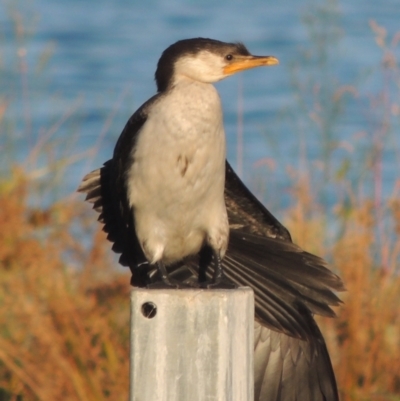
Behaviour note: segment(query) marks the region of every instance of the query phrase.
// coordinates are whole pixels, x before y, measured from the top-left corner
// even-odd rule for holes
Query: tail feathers
[[[323,338],[311,316],[311,325],[314,330],[313,336],[304,341],[273,331],[256,321],[255,326],[255,350],[254,354],[255,394],[254,401],[296,401],[300,400],[315,401],[338,401],[338,396],[335,377]]]

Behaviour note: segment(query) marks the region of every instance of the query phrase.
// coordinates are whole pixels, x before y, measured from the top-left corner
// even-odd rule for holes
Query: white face
[[[223,70],[228,63],[223,56],[207,51],[201,51],[199,53],[181,58],[175,63],[174,70],[174,76],[175,80],[174,84],[183,79],[190,79],[206,83],[211,83],[216,82],[228,76],[226,75]]]

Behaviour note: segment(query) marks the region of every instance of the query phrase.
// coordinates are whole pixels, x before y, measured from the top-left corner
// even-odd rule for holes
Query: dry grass
[[[110,271],[111,261],[104,251],[106,243],[104,236],[96,231],[92,247],[85,251],[77,239],[70,234],[71,226],[75,224],[85,225],[81,210],[71,202],[56,204],[46,210],[31,210],[26,203],[29,185],[20,174],[16,173],[14,177],[0,186],[0,283],[0,387],[14,395],[23,394],[23,400],[126,400],[128,389],[128,330],[129,310],[128,303],[129,277]],[[65,260],[71,261],[71,265],[78,265],[79,269],[69,267]]]
[[[345,399],[359,400],[364,399],[389,399],[389,394],[400,394],[400,278],[390,274],[384,274],[380,271],[374,270],[366,260],[369,254],[364,255],[365,249],[361,238],[352,238],[348,236],[337,246],[352,247],[351,251],[344,255],[337,251],[337,260],[342,263],[341,267],[342,275],[348,284],[349,295],[345,297],[346,305],[340,315],[340,319],[335,325],[340,353],[340,362],[338,370],[338,377],[341,388],[345,395]]]
[[[342,277],[348,291],[340,295],[345,304],[337,309],[338,319],[319,319],[329,347],[337,378],[342,401],[358,400],[391,401],[400,400],[400,224],[400,203],[397,199],[389,200],[383,206],[390,222],[384,231],[385,240],[382,244],[378,239],[376,227],[379,223],[376,209],[372,200],[352,196],[352,205],[337,205],[337,219],[342,221],[343,229],[338,239],[328,247],[325,245],[327,228],[320,208],[314,201],[307,181],[300,180],[293,193],[297,201],[293,208],[288,211],[286,224],[290,227],[295,241],[308,250],[328,258],[331,262],[331,267]]]
[[[377,250],[376,225],[373,205],[371,201],[366,200],[354,206],[348,218],[344,233],[334,246],[333,259],[348,289],[348,293],[344,296],[345,306],[340,312],[340,318],[334,323],[340,356],[338,372],[339,383],[345,395],[344,399],[355,400],[389,400],[389,394],[397,394],[400,398],[400,296],[399,255],[400,238],[399,233],[392,233],[393,242],[388,251],[389,265],[382,267],[382,258],[377,257],[373,249]],[[398,211],[392,215],[397,225],[400,223]]]

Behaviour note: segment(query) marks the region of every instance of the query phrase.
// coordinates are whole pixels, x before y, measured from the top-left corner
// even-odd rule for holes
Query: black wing
[[[102,167],[86,175],[77,190],[87,194],[86,200],[94,204],[93,208],[100,213],[98,220],[103,224],[103,230],[108,234],[107,238],[113,243],[112,250],[120,255],[119,262],[124,266],[128,266],[132,271],[132,286],[147,286],[148,263],[143,253],[136,235],[133,213],[129,205],[127,197],[127,179],[126,174],[133,162],[133,155],[138,135],[148,116],[148,110],[162,94],[157,94],[141,106],[129,119],[116,144],[112,159],[108,160]]]
[[[292,243],[289,232],[255,197],[245,186],[227,163],[225,197],[231,229],[229,246],[223,262],[225,275],[239,286],[251,286],[255,292],[256,316],[255,343],[255,401],[293,401],[297,400],[320,401],[337,401],[338,397],[334,375],[324,340],[312,316],[313,312],[325,316],[335,316],[330,305],[338,305],[340,301],[331,290],[344,290],[341,280],[326,268],[326,264],[321,258],[307,253]],[[147,119],[147,108],[161,95],[156,95],[141,107],[128,121],[117,143],[113,158],[105,163],[103,167],[87,175],[78,190],[87,193],[87,200],[94,203],[94,207],[100,214],[99,219],[102,223],[115,252],[120,253],[120,263],[132,269],[132,285],[142,286],[159,279],[156,270],[150,270],[136,237],[132,212],[129,207],[126,194],[126,178],[124,174],[132,160],[132,154],[139,131]],[[183,282],[197,282],[199,261],[193,258],[169,267],[171,276]],[[200,254],[200,262],[208,266],[207,276],[211,277],[213,272],[210,249],[205,247]]]
[[[291,237],[289,232],[262,204],[247,188],[236,174],[228,162],[226,161],[225,199],[228,212],[229,223],[232,228],[250,233],[273,238],[277,238],[291,242]]]

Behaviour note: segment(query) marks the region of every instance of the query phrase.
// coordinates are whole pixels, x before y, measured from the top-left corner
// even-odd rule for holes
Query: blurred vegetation
[[[127,399],[128,385],[128,329],[129,311],[128,306],[129,280],[126,275],[122,276],[111,269],[112,263],[105,250],[106,237],[97,230],[94,235],[93,246],[84,250],[79,239],[71,234],[71,227],[75,224],[86,226],[83,208],[73,202],[63,200],[45,209],[35,209],[28,205],[30,186],[21,172],[15,171],[7,180],[0,183],[0,278],[0,387],[12,394],[23,395],[23,400],[75,400]]]
[[[363,165],[354,162],[354,143],[338,140],[341,114],[346,110],[346,95],[361,96],[361,88],[337,82],[330,60],[343,32],[337,28],[337,2],[329,0],[323,8],[318,7],[304,17],[310,36],[310,49],[305,49],[304,57],[310,62],[304,72],[294,64],[292,78],[298,114],[292,114],[292,122],[299,135],[299,166],[289,166],[291,207],[284,212],[286,224],[300,246],[329,260],[332,268],[344,279],[348,292],[341,295],[346,304],[337,310],[338,319],[318,319],[325,335],[336,372],[342,400],[400,400],[400,177],[396,178],[389,196],[383,196],[382,183],[383,144],[399,130],[400,100],[400,71],[395,54],[400,35],[389,38],[384,28],[371,21],[371,28],[382,51],[382,62],[373,73],[382,75],[382,89],[369,103],[365,113],[374,117],[371,132],[365,133],[371,145],[362,154]],[[31,200],[52,192],[70,159],[60,157],[59,143],[51,140],[54,132],[73,111],[73,107],[41,135],[33,136],[30,155],[24,163],[14,163],[8,151],[0,165],[0,360],[0,401],[23,400],[126,400],[128,392],[129,318],[129,273],[116,269],[108,244],[89,206],[73,196],[63,197],[46,206]],[[0,128],[8,140],[1,139],[2,153],[12,142],[12,131],[20,126],[7,116],[15,100],[0,92]],[[321,141],[318,164],[308,158],[306,130]],[[23,74],[23,51],[18,49],[18,73]],[[29,112],[24,118],[21,131],[29,132]],[[335,221],[335,235],[328,230],[329,219]],[[22,36],[20,23],[16,16],[16,33]],[[335,193],[334,202],[324,202],[331,192]],[[346,149],[338,163],[334,153]],[[47,49],[39,62],[44,67]]]

